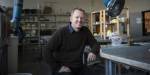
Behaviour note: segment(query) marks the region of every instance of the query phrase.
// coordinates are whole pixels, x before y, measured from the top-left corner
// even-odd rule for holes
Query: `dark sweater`
[[[49,42],[47,52],[48,50],[47,54],[49,58],[47,59],[50,64],[53,68],[57,65],[64,65],[70,67],[78,67],[82,65],[82,63],[84,48],[87,45],[89,45],[91,48],[93,53],[97,54],[99,53],[99,49],[100,47],[97,43],[93,36],[87,27],[82,27],[80,31],[79,32],[75,32],[71,26],[72,25],[67,25],[69,26],[66,26],[56,31],[52,36]]]

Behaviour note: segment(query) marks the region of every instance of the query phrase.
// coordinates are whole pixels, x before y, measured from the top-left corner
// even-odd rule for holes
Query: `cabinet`
[[[26,9],[26,12],[22,14],[21,25],[22,28],[25,33],[25,37],[22,43],[21,42],[22,47],[22,51],[21,53],[22,59],[20,60],[25,61],[32,61],[36,60],[40,58],[42,58],[42,54],[44,50],[45,48],[46,50],[47,40],[51,39],[50,38],[50,37],[57,28],[58,30],[58,28],[68,24],[69,22],[69,15],[67,14],[46,14],[40,13],[40,10],[36,9],[28,9],[28,12]]]
[[[108,39],[108,38],[111,34],[113,32],[119,32],[117,33],[122,34],[126,33],[126,35],[128,30],[129,32],[128,28],[129,22],[127,22],[129,17],[128,16],[128,12],[123,13],[118,16],[114,17],[111,17],[107,15],[107,11],[105,10],[99,10],[101,11],[97,11],[91,12],[91,23],[89,27],[91,31],[94,36],[100,36],[101,39]]]
[[[42,36],[43,35],[51,35],[54,31],[60,27],[67,25],[69,22],[69,15],[65,14],[67,15],[61,14],[50,14],[52,15],[44,14],[38,14],[40,15],[34,14],[26,14],[25,16],[24,14],[21,22],[21,25],[26,34],[26,37],[32,37],[40,35]]]
[[[90,29],[94,36],[100,36],[101,39],[107,39],[107,35],[108,36],[110,32],[115,31],[119,29],[118,27],[118,23],[119,25],[117,18],[119,17],[113,17],[113,18],[107,15],[106,10],[101,10],[99,11],[95,11],[91,13],[91,20]]]

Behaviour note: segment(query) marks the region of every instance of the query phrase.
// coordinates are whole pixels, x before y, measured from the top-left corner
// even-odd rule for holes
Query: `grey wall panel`
[[[130,32],[133,38],[140,37],[142,36],[142,13],[140,12],[134,12],[130,13]]]

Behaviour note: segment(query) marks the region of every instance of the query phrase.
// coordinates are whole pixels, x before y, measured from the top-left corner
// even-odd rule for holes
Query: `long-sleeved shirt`
[[[52,36],[49,42],[47,50],[48,51],[47,54],[49,58],[47,59],[51,66],[54,67],[57,65],[64,65],[70,67],[77,67],[82,65],[83,54],[85,46],[88,45],[90,46],[92,50],[90,51],[94,53],[94,54],[98,54],[99,52],[100,44],[99,46],[91,33],[87,27],[83,26],[80,30],[81,31],[75,32],[73,29],[71,25],[67,25],[69,26],[66,26],[56,31]]]

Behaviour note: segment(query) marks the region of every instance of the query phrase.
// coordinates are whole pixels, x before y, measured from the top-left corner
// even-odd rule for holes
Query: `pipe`
[[[20,25],[21,16],[23,5],[23,0],[14,0],[13,13],[12,19],[11,22],[12,23],[14,28],[15,28],[15,31],[14,32],[16,36],[18,36],[20,42],[23,38],[24,36],[24,35],[23,31]]]

